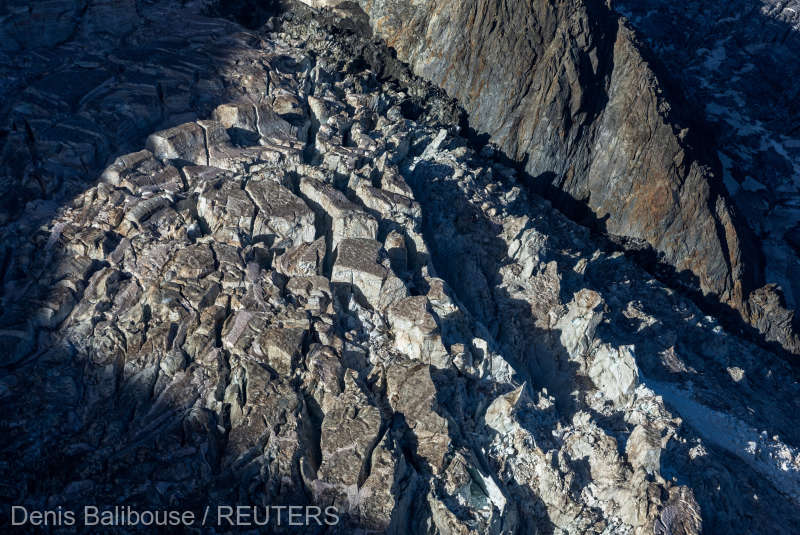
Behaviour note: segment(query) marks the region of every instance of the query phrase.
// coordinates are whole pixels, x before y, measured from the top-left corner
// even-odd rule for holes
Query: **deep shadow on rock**
[[[189,92],[153,89],[158,100],[192,94],[185,113],[156,124],[151,136],[121,138],[132,146],[101,175],[76,171],[45,201],[30,202],[4,229],[1,397],[6,407],[0,451],[4,516],[10,505],[87,504],[193,509],[208,505],[332,505],[342,512],[342,525],[307,532],[350,533],[360,529],[391,533],[555,533],[627,529],[642,534],[683,525],[687,534],[697,534],[700,516],[713,528],[773,531],[797,520],[790,503],[794,470],[782,481],[770,460],[737,449],[730,454],[754,468],[740,471],[714,446],[704,446],[701,426],[677,419],[687,402],[722,413],[747,430],[766,430],[781,440],[756,439],[767,454],[797,451],[791,406],[798,393],[792,370],[777,357],[725,332],[680,295],[651,279],[623,255],[598,249],[593,234],[559,215],[548,202],[518,186],[527,177],[470,150],[465,139],[454,136],[461,113],[451,100],[410,75],[392,55],[358,39],[355,28],[328,33],[323,24],[293,15],[267,33],[244,32],[232,23],[201,17],[185,20],[187,31],[206,29],[187,50],[159,40],[127,48],[128,68],[169,66]],[[731,484],[704,486],[698,466]],[[715,510],[719,492],[727,492],[729,510]],[[675,401],[671,414],[658,393]],[[707,460],[686,464],[702,449]]]
[[[763,253],[745,219],[738,216],[722,182],[723,171],[713,145],[707,138],[708,128],[696,120],[669,76],[626,22],[601,1],[574,2],[556,6],[542,2],[529,3],[455,2],[409,7],[401,2],[362,2],[374,30],[410,64],[415,73],[444,88],[466,108],[472,129],[485,134],[533,178],[537,188],[580,219],[589,213],[602,222],[602,230],[635,243],[648,245],[662,262],[680,273],[690,272],[694,291],[722,304],[790,353],[798,352],[797,322],[784,307],[765,308],[758,292],[772,294],[774,304],[782,300],[776,288],[765,286]]]
[[[588,264],[577,260],[568,249],[589,238],[594,244],[597,236],[546,216],[548,204],[530,193],[526,200],[499,207],[482,205],[481,185],[471,186],[473,178],[454,179],[452,163],[439,159],[415,161],[409,180],[427,205],[425,229],[437,270],[452,286],[461,303],[487,327],[504,355],[519,373],[518,382],[527,382],[534,393],[543,387],[554,399],[559,421],[568,421],[584,411],[615,440],[620,453],[625,452],[632,428],[630,414],[593,408],[591,400],[597,387],[564,346],[565,330],[541,328],[553,303],[569,303],[579,288],[589,288],[605,298],[604,319],[593,333],[597,341],[619,348],[633,346],[642,382],[670,403],[672,389],[691,384],[697,399],[746,422],[754,429],[766,428],[769,436],[778,435],[795,444],[799,438],[790,413],[778,413],[775,408],[792,406],[796,387],[777,386],[797,372],[775,355],[752,347],[722,349],[726,344],[710,331],[707,324],[686,319],[699,317],[682,303],[681,293],[654,291],[657,283],[633,275],[631,259],[610,247],[596,251]],[[778,500],[765,518],[791,515],[792,504],[777,497],[776,490],[750,467],[730,460],[730,453],[712,441],[700,455],[693,448],[706,429],[687,414],[687,424],[672,438],[661,458],[660,473],[692,488],[701,507],[708,530],[741,529],[739,522],[745,522],[752,531],[780,529],[780,522],[765,527],[728,513],[732,511],[762,509],[764,492]],[[534,227],[548,237],[539,254],[539,274],[533,279],[550,280],[553,287],[539,286],[534,282],[509,280],[515,261],[508,257],[509,243],[503,228],[517,217],[535,219]],[[730,394],[731,370],[746,368],[762,378]],[[524,182],[504,181],[502,164],[487,180],[496,184],[491,194],[501,197]],[[537,415],[528,430],[545,442],[556,424]],[[538,289],[529,300],[520,299],[524,283]],[[548,262],[557,264],[558,279],[548,279]],[[698,474],[707,469],[716,486]],[[554,229],[562,225],[571,231],[562,234]],[[764,374],[763,358],[771,371]],[[646,311],[658,310],[657,319]],[[677,404],[678,415],[686,408]],[[774,395],[781,390],[781,402]],[[724,511],[717,504],[728,503]]]

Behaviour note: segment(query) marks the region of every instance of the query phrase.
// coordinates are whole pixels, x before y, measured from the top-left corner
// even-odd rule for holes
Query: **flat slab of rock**
[[[389,275],[389,270],[377,262],[383,244],[372,239],[360,238],[348,238],[341,240],[336,249],[336,259],[332,269],[331,282],[336,283],[345,283],[358,289],[370,305],[376,309],[379,305],[382,286]]]
[[[305,202],[279,183],[268,179],[249,181],[245,188],[258,209],[253,229],[253,236],[277,235],[280,241],[287,240],[294,246],[314,241],[316,232],[315,221],[315,215]]]
[[[147,138],[146,147],[157,158],[163,162],[171,160],[180,160],[198,165],[209,165],[205,134],[205,130],[198,123],[190,122],[152,134]]]
[[[330,220],[332,241],[331,248],[336,248],[341,240],[348,238],[368,238],[373,240],[377,237],[378,227],[377,221],[349,199],[340,191],[328,184],[316,179],[308,177],[303,177],[300,182],[300,190],[303,195],[317,206]]]
[[[291,140],[295,139],[304,140],[302,135],[298,136],[298,129],[282,118],[270,107],[247,101],[239,101],[220,105],[214,110],[213,117],[226,129],[236,129],[253,134],[257,139],[274,138]]]

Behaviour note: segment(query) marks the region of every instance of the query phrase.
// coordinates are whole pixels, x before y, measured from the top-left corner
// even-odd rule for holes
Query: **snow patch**
[[[666,383],[651,380],[647,380],[645,384],[659,395],[690,425],[707,441],[735,455],[750,467],[764,476],[781,492],[787,495],[800,506],[800,449],[784,443],[777,437],[768,437],[767,432],[754,429],[735,417],[717,411],[699,403],[691,398],[691,394]]]

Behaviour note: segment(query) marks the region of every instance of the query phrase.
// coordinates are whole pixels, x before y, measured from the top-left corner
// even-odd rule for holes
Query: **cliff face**
[[[653,52],[677,82],[688,101],[709,126],[717,141],[716,145],[723,168],[723,181],[736,206],[737,212],[757,234],[765,257],[764,276],[767,281],[780,284],[790,308],[796,308],[800,299],[800,97],[800,64],[797,52],[800,48],[800,0],[733,0],[725,2],[684,2],[679,4],[665,0],[618,0],[614,7],[635,25]]]
[[[420,75],[445,89],[467,109],[472,127],[487,134],[510,158],[524,163],[525,169],[543,189],[551,187],[588,206],[609,233],[646,242],[680,272],[690,270],[704,293],[711,293],[738,309],[749,284],[741,238],[709,162],[696,157],[685,125],[675,114],[656,75],[641,54],[634,32],[600,1],[533,2],[518,0],[495,1],[481,0],[406,3],[389,0],[361,0],[373,28]]]

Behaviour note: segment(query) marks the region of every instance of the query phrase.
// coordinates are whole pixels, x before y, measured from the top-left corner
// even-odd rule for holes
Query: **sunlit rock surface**
[[[359,3],[369,17],[369,25],[420,76],[441,87],[462,104],[469,115],[469,125],[494,143],[506,157],[522,166],[536,187],[566,212],[614,236],[630,250],[652,249],[653,259],[665,263],[675,279],[723,304],[789,351],[800,354],[800,337],[779,289],[764,283],[782,283],[793,309],[798,260],[791,240],[780,235],[800,217],[790,208],[799,202],[791,158],[781,144],[775,147],[789,162],[785,173],[774,181],[782,206],[735,212],[731,198],[739,186],[728,192],[724,184],[730,182],[730,156],[720,165],[710,136],[702,129],[665,73],[659,75],[648,51],[629,22],[610,7],[613,3],[596,0],[538,1],[445,0],[410,3],[394,0],[364,0]],[[633,7],[624,2],[622,12],[634,11],[646,20],[670,9],[686,15],[682,7],[657,0]],[[767,228],[776,227],[763,250],[757,242]],[[763,269],[763,256],[777,254],[766,273]],[[797,33],[786,24],[786,38],[795,43]],[[723,16],[731,9],[726,3],[716,1]],[[696,34],[706,35],[706,23],[697,23]],[[727,37],[735,48],[743,46],[736,35]],[[668,40],[676,33],[667,30],[656,39]],[[680,51],[702,48],[680,42]],[[794,146],[796,136],[785,138],[786,146]],[[656,15],[650,5],[664,4]],[[765,226],[760,218],[773,213]]]
[[[34,63],[44,57],[38,37],[14,38],[31,67],[6,114],[10,126],[5,147],[23,147],[33,159],[4,157],[4,165],[23,165],[24,174],[7,174],[14,198],[29,201],[5,212],[0,234],[0,398],[5,409],[0,417],[0,508],[98,504],[201,510],[207,504],[336,506],[342,518],[338,526],[306,532],[618,534],[779,533],[800,522],[800,436],[796,424],[797,372],[783,359],[726,330],[677,290],[660,283],[623,254],[602,249],[588,230],[568,219],[527,187],[520,173],[470,146],[459,132],[460,110],[441,91],[401,70],[378,44],[322,24],[325,16],[299,8],[255,32],[203,14],[190,2],[185,6],[141,2],[130,34],[93,45],[79,34],[50,54],[63,60],[45,74],[60,83],[42,87]]]

